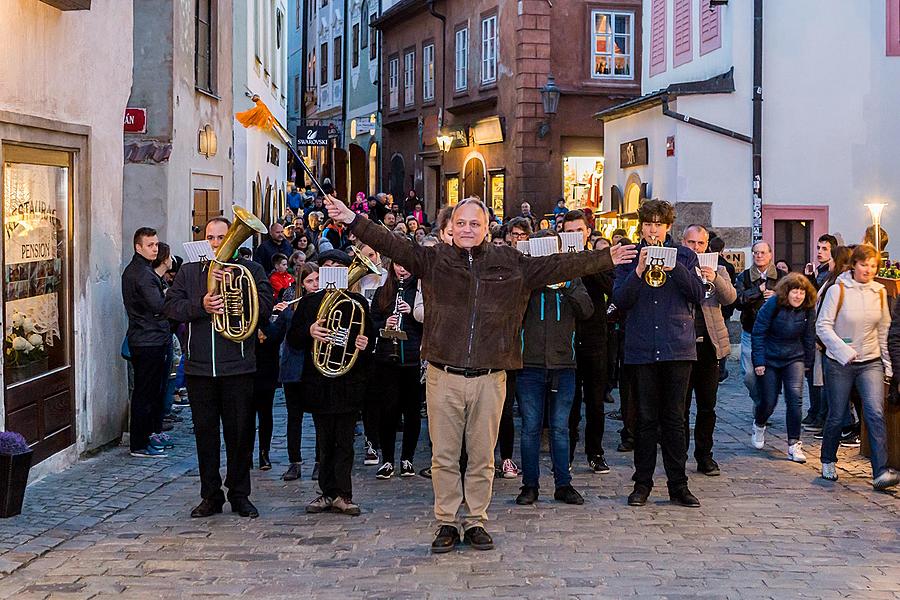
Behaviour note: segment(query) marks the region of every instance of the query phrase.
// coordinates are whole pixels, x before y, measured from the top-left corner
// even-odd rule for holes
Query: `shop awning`
[[[671,100],[679,96],[692,95],[734,93],[733,67],[729,71],[706,80],[689,82],[675,83],[663,89],[619,104],[594,114],[594,117],[604,122],[614,120],[640,112],[661,105],[665,99]]]

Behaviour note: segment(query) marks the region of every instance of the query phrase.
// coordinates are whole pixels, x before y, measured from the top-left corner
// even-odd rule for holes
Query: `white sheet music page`
[[[718,253],[701,253],[697,255],[700,268],[701,267],[709,267],[716,271],[718,264]]]
[[[548,256],[559,253],[559,240],[555,237],[533,238],[529,240],[529,247],[531,256],[534,257]]]
[[[199,262],[202,260],[211,260],[215,257],[215,253],[207,240],[187,242],[182,244],[187,258],[187,262]]]
[[[516,249],[525,255],[530,255],[530,244],[528,240],[521,240],[516,242]]]
[[[583,251],[585,247],[583,233],[577,232],[560,232],[559,234],[562,244],[562,252],[579,252]]]
[[[324,289],[332,285],[336,289],[347,289],[348,285],[348,278],[349,268],[340,266],[337,267],[334,266],[330,267],[320,267],[319,273],[320,289]]]
[[[677,248],[661,246],[647,246],[648,251],[647,256],[647,265],[650,266],[657,265],[668,268],[672,268],[676,265],[677,252]]]

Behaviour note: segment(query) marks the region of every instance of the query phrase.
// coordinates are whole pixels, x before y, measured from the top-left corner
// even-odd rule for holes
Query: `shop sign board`
[[[316,126],[298,126],[297,141],[298,145],[303,146],[328,146],[330,138],[329,126]]]
[[[135,133],[139,134],[146,133],[147,129],[147,108],[126,108],[124,116],[124,133]]]
[[[637,140],[627,142],[620,144],[620,168],[629,168],[648,164],[648,138],[642,138]]]

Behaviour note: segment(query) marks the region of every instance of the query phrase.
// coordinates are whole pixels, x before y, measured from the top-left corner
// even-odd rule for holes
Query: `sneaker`
[[[320,463],[318,461],[314,463],[314,465],[311,476],[311,480],[318,480],[319,476],[320,467]]]
[[[415,476],[416,472],[413,465],[411,461],[407,460],[401,460],[400,477],[411,477]]]
[[[554,497],[557,501],[563,502],[567,504],[580,505],[584,505],[584,499],[579,492],[570,485],[566,485],[558,488],[555,490]]]
[[[820,433],[823,429],[823,425],[819,423],[815,422],[810,422],[812,423],[802,425],[803,430],[814,433]]]
[[[852,448],[859,448],[861,445],[861,441],[859,435],[852,433],[846,436],[842,436],[840,444],[841,447]]]
[[[887,468],[879,476],[873,479],[872,484],[874,489],[881,491],[900,484],[900,475],[895,469]]]
[[[360,507],[349,498],[339,496],[333,500],[331,506],[331,511],[335,513],[348,515],[351,516],[359,516],[361,512]]]
[[[810,425],[814,423],[815,421],[815,417],[810,413],[809,413],[801,420],[801,425]]]
[[[615,420],[622,421],[623,419],[621,412],[622,411],[615,410],[607,413],[606,412],[606,417],[610,419]]]
[[[766,428],[765,426],[759,427],[754,423],[753,425],[751,441],[753,446],[757,449],[763,449],[765,442],[765,432]]]
[[[376,478],[384,480],[390,479],[394,473],[394,469],[392,463],[386,462],[376,471]]]
[[[306,506],[306,513],[313,514],[330,511],[333,503],[332,499],[321,494]]]
[[[513,479],[518,477],[519,473],[519,469],[517,465],[510,459],[504,459],[501,466],[502,478],[507,479]]]
[[[431,479],[432,477],[432,468],[430,467],[426,467],[419,471],[419,475],[424,478]]]
[[[587,461],[594,474],[606,474],[610,472],[610,468],[602,456],[596,456]]]
[[[836,463],[822,463],[821,478],[831,481],[838,481],[838,476],[836,470]]]
[[[301,475],[301,463],[291,463],[288,469],[282,476],[282,480],[287,481],[292,481],[300,479]]]
[[[802,450],[802,443],[803,442],[799,441],[789,446],[787,452],[789,460],[799,463],[805,463],[807,460],[805,455]]]
[[[163,449],[156,447],[151,445],[143,449],[135,451],[131,451],[130,454],[132,457],[145,458],[163,458],[168,456]]]
[[[822,440],[824,437],[823,427],[823,429],[818,431],[813,434],[813,438],[818,440]]]
[[[365,450],[364,465],[371,466],[378,465],[379,461],[378,453],[374,448],[372,443],[366,439],[365,446]]]
[[[150,441],[149,445],[161,449],[172,449],[175,447],[173,439],[167,433],[155,433],[150,436]]]

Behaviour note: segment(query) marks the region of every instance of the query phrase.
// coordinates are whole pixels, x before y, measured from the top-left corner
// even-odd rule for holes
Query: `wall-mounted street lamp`
[[[548,118],[539,125],[538,132],[538,138],[542,139],[548,135],[550,130],[550,118],[557,113],[561,92],[559,87],[555,84],[555,80],[552,75],[548,75],[547,83],[540,89],[540,93],[545,114]]]
[[[881,216],[886,203],[868,203],[864,205],[869,210],[872,221],[874,232],[874,237],[875,247],[879,252],[879,266],[881,263],[880,257],[881,247],[881,228],[880,224],[881,220]]]
[[[199,130],[198,149],[200,154],[210,158],[216,155],[217,151],[217,137],[214,130],[210,124],[207,124]]]
[[[437,143],[439,148],[442,153],[446,153],[450,151],[453,143],[453,137],[445,133],[437,136]]]

